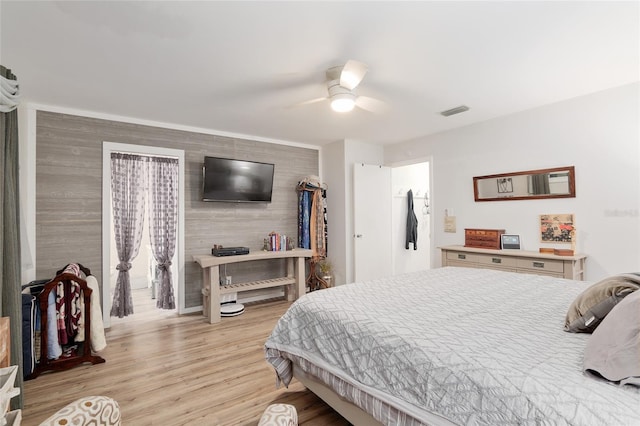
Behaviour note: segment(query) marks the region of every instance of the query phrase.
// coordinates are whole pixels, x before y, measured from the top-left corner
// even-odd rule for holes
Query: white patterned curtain
[[[137,256],[140,248],[144,221],[145,201],[145,196],[147,188],[147,167],[146,158],[141,156],[121,153],[111,153],[111,174],[112,202],[115,238],[119,262],[117,267],[118,273],[110,315],[122,318],[133,313],[133,308],[129,272],[132,260]]]
[[[163,309],[175,309],[175,302],[171,270],[171,260],[174,256],[176,243],[176,230],[178,210],[178,160],[173,158],[164,158],[154,157],[149,159],[149,231],[152,251],[160,272],[160,284],[157,295],[157,307]]]
[[[0,72],[0,112],[7,113],[15,110],[19,103],[20,94],[18,81],[10,71],[3,67],[2,72]]]

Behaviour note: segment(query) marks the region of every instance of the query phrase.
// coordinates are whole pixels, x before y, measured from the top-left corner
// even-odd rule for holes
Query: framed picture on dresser
[[[575,219],[573,214],[544,214],[540,216],[540,234],[541,242],[572,243],[575,233]]]

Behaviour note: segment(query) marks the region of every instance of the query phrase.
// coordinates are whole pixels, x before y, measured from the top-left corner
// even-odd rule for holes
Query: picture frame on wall
[[[575,219],[573,214],[544,214],[540,216],[540,241],[546,243],[572,243],[575,238]]]

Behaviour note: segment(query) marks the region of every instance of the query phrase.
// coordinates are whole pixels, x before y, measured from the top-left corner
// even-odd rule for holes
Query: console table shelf
[[[216,323],[220,321],[220,296],[224,294],[275,287],[284,286],[287,300],[292,301],[305,294],[305,258],[312,258],[312,250],[304,249],[296,249],[285,251],[262,251],[241,255],[216,257],[211,255],[197,255],[192,258],[201,266],[203,277],[202,281],[203,307],[203,313],[210,323]],[[285,277],[225,285],[220,285],[220,275],[219,266],[227,264],[268,259],[285,259],[287,264],[287,272]]]
[[[279,286],[290,285],[295,284],[296,282],[295,278],[282,277],[284,278],[279,278],[264,280],[247,282],[243,283],[239,283],[228,285],[222,285],[220,288],[220,294],[226,294],[244,291],[248,291]]]

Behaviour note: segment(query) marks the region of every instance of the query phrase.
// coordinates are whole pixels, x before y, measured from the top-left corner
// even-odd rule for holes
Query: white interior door
[[[376,165],[354,164],[354,171],[354,258],[354,276],[356,282],[392,275],[392,260],[391,249],[392,245],[391,212],[391,168]]]

